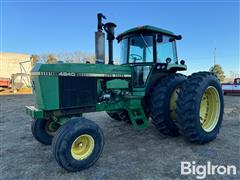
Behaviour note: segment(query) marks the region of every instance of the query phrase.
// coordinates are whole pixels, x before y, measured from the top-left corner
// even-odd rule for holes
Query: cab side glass
[[[128,39],[123,39],[120,43],[120,64],[126,64],[127,63],[128,49]]]
[[[166,61],[169,57],[171,59],[171,63],[175,63],[176,61],[176,54],[175,41],[172,41],[170,37],[166,36],[162,36],[162,40],[161,42],[157,42],[157,62],[160,63],[166,63]]]

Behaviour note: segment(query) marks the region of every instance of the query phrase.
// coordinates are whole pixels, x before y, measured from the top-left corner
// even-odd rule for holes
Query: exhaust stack
[[[106,18],[102,13],[98,13],[97,16],[98,21],[97,28],[98,29],[96,33],[95,31],[95,53],[96,63],[99,64],[104,64],[105,62],[105,33],[101,31],[103,30],[102,28],[103,26],[102,19],[106,19]]]
[[[105,63],[105,34],[103,31],[102,33],[103,27],[107,34],[108,46],[108,52],[109,60],[108,64],[113,64],[113,41],[115,38],[114,33],[114,29],[116,26],[114,23],[110,22],[109,22],[105,24],[102,23],[102,19],[106,19],[106,18],[102,13],[98,13],[97,15],[98,23],[97,28],[98,30],[99,31],[95,32],[95,49],[96,63],[106,64]]]

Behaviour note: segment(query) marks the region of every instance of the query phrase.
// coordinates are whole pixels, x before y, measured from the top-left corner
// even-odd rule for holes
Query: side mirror
[[[167,59],[166,57],[166,63],[169,64],[172,60],[172,59],[168,57]]]
[[[177,37],[176,35],[176,40],[181,40],[182,38],[181,34],[180,36],[179,34]]]
[[[181,65],[184,65],[185,63],[184,59],[183,61],[182,59],[180,62]]]

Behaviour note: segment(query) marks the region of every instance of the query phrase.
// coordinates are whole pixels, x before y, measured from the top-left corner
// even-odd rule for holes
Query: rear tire
[[[177,96],[176,88],[181,88],[181,84],[186,80],[186,76],[179,74],[172,74],[170,75],[162,78],[158,84],[152,88],[150,96],[150,115],[152,119],[153,123],[160,132],[165,135],[172,136],[178,136],[179,134],[177,126],[176,126],[174,121],[175,117],[175,112]]]
[[[58,164],[65,169],[72,172],[79,171],[87,168],[93,165],[97,161],[101,154],[104,146],[104,137],[102,131],[98,125],[91,121],[84,118],[76,118],[78,119],[73,119],[65,123],[57,132],[53,139],[52,148],[54,157]]]
[[[222,123],[223,118],[224,106],[223,93],[219,81],[214,73],[206,72],[198,72],[200,73],[195,73],[188,77],[188,80],[184,84],[180,92],[177,104],[177,116],[176,123],[179,129],[181,134],[186,137],[189,141],[194,143],[203,144],[211,141],[215,139],[218,133]]]

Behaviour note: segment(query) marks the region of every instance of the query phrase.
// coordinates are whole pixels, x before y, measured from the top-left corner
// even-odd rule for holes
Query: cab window
[[[174,40],[171,40],[171,37],[166,36],[162,36],[162,38],[160,42],[157,42],[157,62],[160,63],[166,63],[166,59],[169,58],[171,59],[171,62],[169,63],[175,63],[177,61],[176,52],[176,45]]]
[[[127,39],[123,39],[120,43],[120,64],[126,64],[127,63],[128,53],[128,39],[126,38]]]

